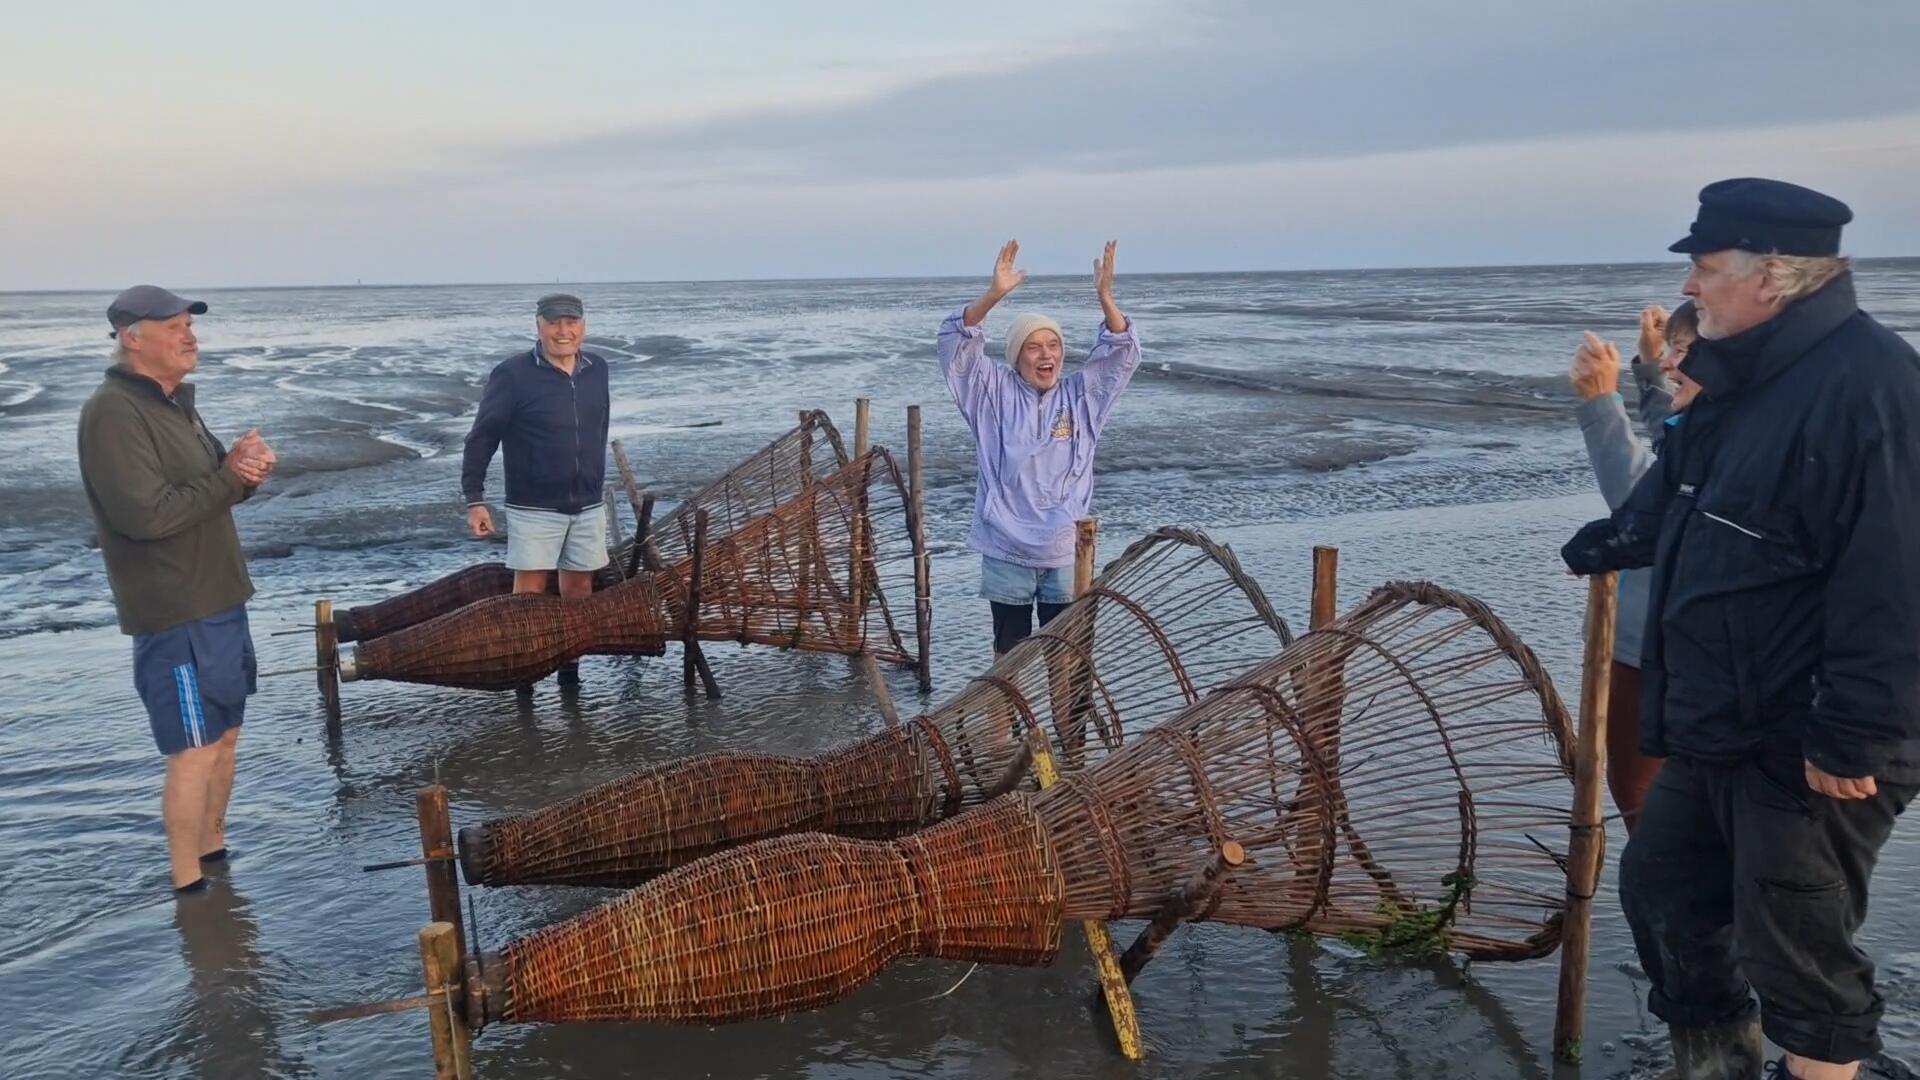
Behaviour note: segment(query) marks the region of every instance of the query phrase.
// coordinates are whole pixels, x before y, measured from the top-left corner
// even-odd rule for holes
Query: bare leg
[[[594,572],[560,569],[558,573],[558,581],[559,593],[564,599],[573,600],[585,599],[591,595],[593,590]]]
[[[210,748],[216,751],[216,758],[207,781],[205,816],[201,832],[200,854],[204,855],[223,849],[226,844],[224,834],[225,817],[234,782],[236,749],[240,728],[232,727]]]
[[[209,782],[219,762],[220,746],[216,745],[184,749],[167,756],[162,805],[163,822],[167,836],[173,884],[175,888],[191,885],[202,876],[199,857],[203,852],[201,845],[206,818]]]
[[[513,592],[517,594],[524,593],[544,593],[550,591],[550,571],[541,571],[515,570]]]

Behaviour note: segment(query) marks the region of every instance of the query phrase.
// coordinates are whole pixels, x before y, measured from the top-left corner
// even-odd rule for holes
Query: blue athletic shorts
[[[257,689],[257,664],[244,604],[205,618],[158,632],[133,636],[134,680],[146,708],[156,746],[163,755],[216,743],[228,730],[242,725],[246,698]]]
[[[1062,605],[1072,602],[1072,567],[1040,568],[1027,567],[984,555],[982,559],[980,596],[990,602],[1013,605],[1030,605],[1035,602]]]

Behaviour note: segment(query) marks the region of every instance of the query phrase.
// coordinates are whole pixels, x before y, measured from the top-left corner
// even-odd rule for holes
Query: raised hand
[[[1097,295],[1103,304],[1111,301],[1115,251],[1118,242],[1110,240],[1106,243],[1103,255],[1093,261],[1093,269]]]
[[[1111,240],[1106,243],[1102,256],[1094,260],[1093,269],[1097,296],[1102,307],[1107,329],[1115,334],[1124,332],[1128,325],[1126,317],[1120,312],[1113,298],[1112,289],[1116,247],[1118,242]]]
[[[1017,240],[1009,240],[1000,250],[997,257],[992,281],[987,291],[967,307],[963,320],[966,326],[978,326],[995,305],[1023,282],[1026,275],[1024,271],[1016,268],[1015,263],[1019,248]]]
[[[1656,365],[1665,352],[1665,337],[1670,313],[1658,304],[1649,306],[1641,312],[1638,346],[1640,360],[1643,364]]]
[[[1570,379],[1577,394],[1584,400],[1590,400],[1617,391],[1621,363],[1617,347],[1589,332],[1584,332],[1583,342],[1576,352],[1570,373]]]
[[[1026,271],[1016,269],[1015,262],[1019,248],[1017,240],[1009,240],[1000,250],[997,257],[993,277],[992,292],[998,297],[1003,298],[1023,283]]]

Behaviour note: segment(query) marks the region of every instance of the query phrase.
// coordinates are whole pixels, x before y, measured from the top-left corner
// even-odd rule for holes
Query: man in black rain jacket
[[[1670,1026],[1681,1078],[1759,1076],[1760,1030],[1788,1053],[1781,1074],[1810,1080],[1853,1076],[1859,1059],[1878,1052],[1882,999],[1873,986],[1873,963],[1853,945],[1877,855],[1920,782],[1920,355],[1858,308],[1838,235],[1852,212],[1831,197],[1777,181],[1741,179],[1708,186],[1689,236],[1672,247],[1694,258],[1685,291],[1700,309],[1702,338],[1682,367],[1703,392],[1666,440],[1658,463],[1614,517],[1583,527],[1562,553],[1577,574],[1654,566],[1644,651],[1643,751],[1667,758],[1620,862],[1621,900],[1651,984],[1649,1007]]]

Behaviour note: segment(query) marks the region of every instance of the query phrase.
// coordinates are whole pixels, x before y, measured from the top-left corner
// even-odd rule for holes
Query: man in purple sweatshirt
[[[969,546],[982,555],[981,595],[992,604],[996,658],[1032,633],[1035,602],[1043,626],[1071,601],[1076,521],[1088,514],[1093,490],[1093,462],[1097,442],[1119,396],[1141,361],[1140,346],[1132,324],[1111,297],[1115,243],[1094,264],[1094,278],[1105,321],[1083,368],[1063,379],[1064,348],[1059,323],[1045,316],[1029,313],[1016,316],[1005,338],[1005,365],[988,359],[981,324],[990,310],[1023,282],[1026,273],[1015,268],[1018,241],[1009,241],[999,253],[991,286],[981,297],[949,316],[938,330],[938,354],[947,385],[977,445],[978,481]]]

